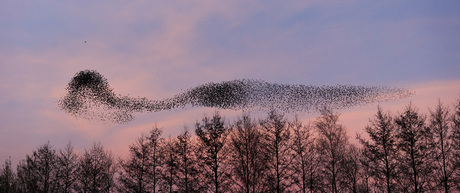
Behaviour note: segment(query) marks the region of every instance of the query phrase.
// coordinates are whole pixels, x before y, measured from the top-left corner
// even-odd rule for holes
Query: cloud
[[[378,104],[371,104],[360,107],[355,107],[341,111],[341,120],[348,130],[347,132],[350,137],[351,141],[357,142],[354,138],[356,134],[365,134],[362,136],[366,137],[365,131],[365,127],[369,124],[369,120],[374,118],[375,114],[377,111],[377,105],[381,105],[383,112],[389,112],[394,116],[395,116],[403,112],[404,108],[411,103],[418,109],[420,113],[429,116],[429,109],[433,110],[436,106],[438,102],[438,99],[452,110],[454,106],[460,98],[460,90],[458,86],[460,84],[460,80],[453,80],[451,81],[433,81],[408,85],[406,87],[413,89],[417,93],[413,96],[405,99],[387,102],[383,102]]]
[[[417,91],[417,95],[408,100],[381,103],[382,108],[397,112],[411,100],[421,110],[434,105],[438,97],[449,105],[458,98],[459,42],[458,2],[436,3],[390,2],[386,1],[381,4],[369,4],[356,1],[339,2],[335,1],[272,2],[262,1],[184,1],[180,3],[167,1],[112,2],[76,1],[42,1],[38,2],[4,1],[0,7],[0,98],[0,132],[0,161],[12,154],[14,163],[49,139],[52,145],[62,148],[70,139],[78,150],[87,147],[94,141],[101,140],[106,147],[125,148],[145,129],[145,133],[155,123],[164,128],[166,134],[174,136],[182,131],[184,124],[191,125],[205,113],[210,114],[214,109],[196,108],[138,115],[135,122],[123,125],[98,125],[63,114],[57,107],[56,102],[65,92],[65,86],[71,77],[80,70],[89,69],[97,70],[107,78],[116,93],[159,99],[168,97],[199,84],[244,78],[261,79],[270,82],[291,84],[334,85],[340,83],[394,86],[406,86]],[[341,111],[344,125],[348,127],[350,136],[361,129],[376,110],[376,104]],[[240,111],[224,111],[230,122]],[[316,115],[306,114],[303,119],[310,119]]]

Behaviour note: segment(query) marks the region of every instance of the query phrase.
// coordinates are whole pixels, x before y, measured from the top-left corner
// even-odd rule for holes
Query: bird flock
[[[71,79],[66,88],[67,94],[58,101],[59,107],[66,112],[76,117],[80,117],[90,120],[96,120],[115,123],[122,123],[134,120],[134,112],[155,112],[177,108],[200,107],[210,107],[224,109],[263,111],[275,110],[287,113],[298,112],[315,112],[325,108],[340,109],[382,101],[394,100],[408,97],[414,94],[411,90],[381,86],[361,86],[345,85],[325,86],[295,85],[271,83],[260,80],[243,79],[239,80],[226,81],[219,83],[207,83],[184,91],[172,97],[161,100],[150,100],[146,98],[116,95],[106,79],[99,73],[93,70],[84,70],[79,72]]]

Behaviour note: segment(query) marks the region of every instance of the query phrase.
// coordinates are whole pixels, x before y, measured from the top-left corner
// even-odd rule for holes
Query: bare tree
[[[151,172],[150,168],[151,150],[152,150],[148,139],[142,134],[133,145],[130,146],[130,152],[129,157],[125,160],[120,159],[119,161],[121,168],[117,179],[120,186],[118,187],[120,192],[132,192],[139,193],[150,192],[152,184],[151,177],[150,178]]]
[[[26,160],[21,162],[18,166],[18,179],[20,187],[20,191],[27,192],[53,192],[57,189],[55,181],[56,169],[55,163],[56,159],[56,152],[54,148],[48,142],[40,147],[39,146],[37,150],[33,151],[32,156],[27,155]]]
[[[344,157],[343,168],[344,166],[344,176],[343,185],[347,190],[347,192],[351,192],[356,193],[360,191],[361,175],[361,164],[360,160],[362,155],[360,151],[355,145],[351,144],[349,144],[346,149],[346,153]]]
[[[155,193],[159,189],[159,185],[161,180],[162,167],[164,158],[163,148],[164,140],[161,136],[162,131],[156,126],[154,126],[154,128],[150,131],[150,135],[148,136],[149,144],[151,151],[150,157],[151,157],[149,164],[150,166],[150,175],[152,180],[151,185],[151,190]]]
[[[194,153],[195,147],[192,142],[191,137],[187,129],[177,137],[177,140],[175,146],[175,153],[177,157],[176,163],[177,163],[175,182],[175,184],[178,188],[178,192],[189,193],[196,192],[200,192],[204,190],[201,189],[201,184],[199,178],[198,180],[199,171],[197,168],[197,161]]]
[[[429,187],[430,177],[433,170],[431,160],[429,160],[432,156],[430,147],[432,135],[430,128],[425,126],[425,117],[419,114],[413,105],[409,104],[406,108],[403,113],[396,117],[395,121],[397,129],[398,147],[400,150],[401,156],[399,160],[400,162],[400,171],[401,177],[399,179],[403,186],[401,191],[407,191],[416,193],[426,191]]]
[[[165,143],[163,148],[164,152],[164,157],[162,173],[162,179],[160,182],[160,191],[163,192],[167,192],[171,193],[175,191],[175,176],[177,175],[178,165],[178,156],[176,152],[176,143],[178,142],[171,138],[169,138]]]
[[[272,186],[270,191],[280,193],[278,192],[283,192],[292,185],[291,179],[290,178],[291,174],[290,167],[293,160],[291,154],[290,131],[288,123],[283,114],[280,114],[274,111],[270,111],[267,118],[259,122],[264,132],[263,133],[265,144],[265,148],[266,152],[270,159],[267,164],[268,169],[267,178],[267,182],[274,182],[267,184]]]
[[[455,107],[455,111],[452,117],[453,124],[452,125],[452,134],[450,137],[452,141],[453,156],[452,163],[454,167],[454,173],[452,181],[453,181],[453,185],[455,188],[455,190],[460,191],[460,99],[458,99]]]
[[[267,159],[263,150],[263,139],[258,127],[258,124],[253,121],[248,114],[245,114],[241,117],[239,117],[234,125],[234,128],[230,137],[230,147],[232,152],[232,156],[230,156],[230,160],[232,167],[234,182],[238,189],[234,192],[256,193],[266,191],[263,186],[263,177],[266,167]]]
[[[0,192],[113,192],[117,190],[121,192],[182,192],[186,193],[203,192],[236,192],[247,193],[270,192],[389,192],[460,192],[460,98],[452,114],[439,100],[435,109],[431,112],[428,120],[411,104],[406,107],[403,112],[394,117],[389,113],[384,113],[380,107],[366,129],[369,138],[357,137],[363,147],[362,149],[348,143],[345,127],[339,123],[339,115],[328,109],[323,110],[314,123],[303,124],[297,117],[291,123],[283,115],[272,110],[265,119],[255,122],[247,113],[239,117],[233,125],[225,127],[224,120],[217,112],[211,117],[205,117],[195,125],[196,138],[191,136],[187,129],[176,138],[165,140],[161,137],[161,130],[155,126],[148,135],[142,134],[130,147],[130,153],[127,158],[119,160],[121,168],[119,172],[111,152],[104,149],[100,143],[95,143],[81,154],[76,154],[70,143],[57,152],[49,143],[40,146],[17,165],[17,174],[12,171],[10,158],[0,169]],[[118,172],[117,180],[119,187],[115,189],[114,176]]]
[[[26,159],[19,162],[17,166],[17,175],[18,191],[21,192],[38,192],[37,178],[32,166],[32,158],[28,155],[26,155]]]
[[[295,153],[292,167],[293,169],[293,175],[294,183],[302,193],[306,193],[307,191],[312,192],[317,191],[319,183],[318,176],[319,168],[321,160],[319,155],[318,155],[316,147],[312,129],[310,124],[304,125],[296,118],[291,124],[292,131],[294,132],[292,139],[293,142],[292,147]]]
[[[348,139],[346,135],[345,128],[341,125],[338,122],[339,115],[332,112],[332,110],[326,109],[322,111],[322,115],[316,120],[315,125],[319,135],[318,140],[319,149],[323,157],[323,163],[324,177],[326,186],[324,191],[329,192],[336,193],[345,188],[340,185],[343,184],[344,176],[344,153],[346,152],[346,148],[348,144]]]
[[[65,193],[72,192],[76,178],[76,173],[78,166],[78,156],[74,151],[73,147],[70,142],[65,146],[65,147],[58,152],[56,160],[56,165],[57,169],[56,176],[57,191]]]
[[[17,191],[16,183],[16,176],[14,172],[11,167],[11,160],[10,158],[6,160],[5,161],[4,165],[0,169],[0,192],[9,193],[13,193]]]
[[[366,131],[370,138],[370,142],[358,136],[358,138],[363,146],[363,154],[368,161],[367,165],[372,172],[372,177],[379,187],[384,187],[385,192],[390,193],[394,191],[397,174],[396,167],[398,163],[397,158],[398,152],[396,134],[396,129],[393,122],[392,116],[388,113],[383,112],[380,106],[373,120],[370,120],[370,125],[366,127]]]
[[[120,174],[118,177],[119,187],[119,191],[126,192],[134,192],[138,193],[147,192],[157,192],[160,188],[162,169],[164,157],[162,148],[164,140],[161,136],[162,131],[155,125],[147,137],[143,133],[131,147],[130,145],[130,156],[125,160],[120,160],[121,169]]]
[[[203,171],[202,175],[204,175],[204,184],[208,191],[217,193],[219,192],[223,192],[229,188],[229,173],[225,161],[227,161],[228,151],[226,144],[227,136],[229,132],[229,128],[224,125],[224,120],[217,111],[212,117],[205,117],[202,119],[202,123],[196,123],[196,129],[195,131],[199,141],[198,145],[199,151],[198,158]]]
[[[430,127],[433,132],[435,160],[436,160],[437,170],[434,171],[437,176],[435,180],[436,185],[441,186],[445,193],[449,192],[453,185],[452,182],[452,176],[455,168],[452,161],[453,157],[451,145],[451,139],[448,138],[451,132],[451,121],[448,108],[443,105],[439,99],[435,111],[430,111]]]
[[[361,167],[361,172],[360,179],[361,177],[361,182],[359,185],[359,192],[367,193],[371,192],[371,186],[374,180],[371,179],[373,172],[371,169],[371,164],[372,166],[371,160],[368,158],[371,157],[365,154],[370,153],[365,150],[366,149],[361,149],[359,159]],[[381,189],[380,187],[381,192],[384,192],[382,187]]]
[[[94,143],[90,150],[85,149],[84,154],[80,158],[79,163],[79,167],[77,173],[78,177],[76,185],[76,189],[80,192],[89,192],[93,193],[100,192],[104,192],[106,193],[111,192],[114,187],[114,176],[116,172],[116,167],[114,159],[111,152],[105,150],[100,143]]]

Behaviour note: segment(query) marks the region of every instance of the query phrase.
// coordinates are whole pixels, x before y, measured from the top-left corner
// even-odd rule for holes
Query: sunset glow
[[[392,99],[358,103],[342,108],[335,109],[340,115],[339,121],[345,126],[351,142],[356,144],[355,134],[363,134],[378,105],[385,111],[399,113],[411,102],[425,115],[436,106],[438,99],[451,109],[460,96],[460,1],[386,1],[372,2],[350,1],[182,1],[178,2],[166,1],[25,1],[5,0],[0,5],[0,162],[10,158],[15,165],[37,147],[49,141],[52,146],[60,148],[71,142],[79,153],[95,142],[100,142],[117,156],[126,156],[132,143],[155,125],[163,129],[163,137],[177,137],[187,126],[192,132],[196,122],[218,110],[229,125],[245,112],[250,112],[256,119],[267,116],[267,102],[255,97],[251,104],[260,109],[243,108],[241,104],[214,103],[209,105],[191,100],[173,105],[189,105],[189,108],[165,108],[158,110],[134,110],[127,112],[133,116],[121,121],[95,122],[65,113],[59,104],[67,93],[66,86],[75,74],[86,69],[95,70],[107,79],[114,93],[135,99],[166,101],[181,93],[190,94],[199,86],[213,83],[237,85],[248,84],[250,79],[252,84],[266,84],[289,87],[291,91],[306,91],[302,85],[318,88],[341,85],[363,86],[359,88],[385,88],[377,91],[382,92],[396,88],[413,93]],[[284,111],[289,119],[297,117],[304,122],[314,121],[320,113],[303,109],[304,103],[290,104],[289,108],[302,110]]]

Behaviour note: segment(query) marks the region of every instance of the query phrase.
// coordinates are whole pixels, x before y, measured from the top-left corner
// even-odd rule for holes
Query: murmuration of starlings
[[[59,108],[71,115],[91,120],[116,123],[122,123],[134,120],[134,112],[155,112],[177,108],[206,107],[225,109],[256,111],[266,111],[275,110],[287,113],[308,112],[317,112],[324,108],[341,109],[383,101],[402,99],[415,94],[411,90],[400,88],[392,88],[384,86],[360,86],[346,85],[324,86],[298,85],[271,83],[260,80],[246,79],[234,80],[217,83],[207,83],[186,90],[172,97],[161,100],[151,100],[146,98],[117,95],[109,85],[107,79],[95,70],[84,70],[79,72],[71,79],[66,88],[67,94],[58,101]]]

